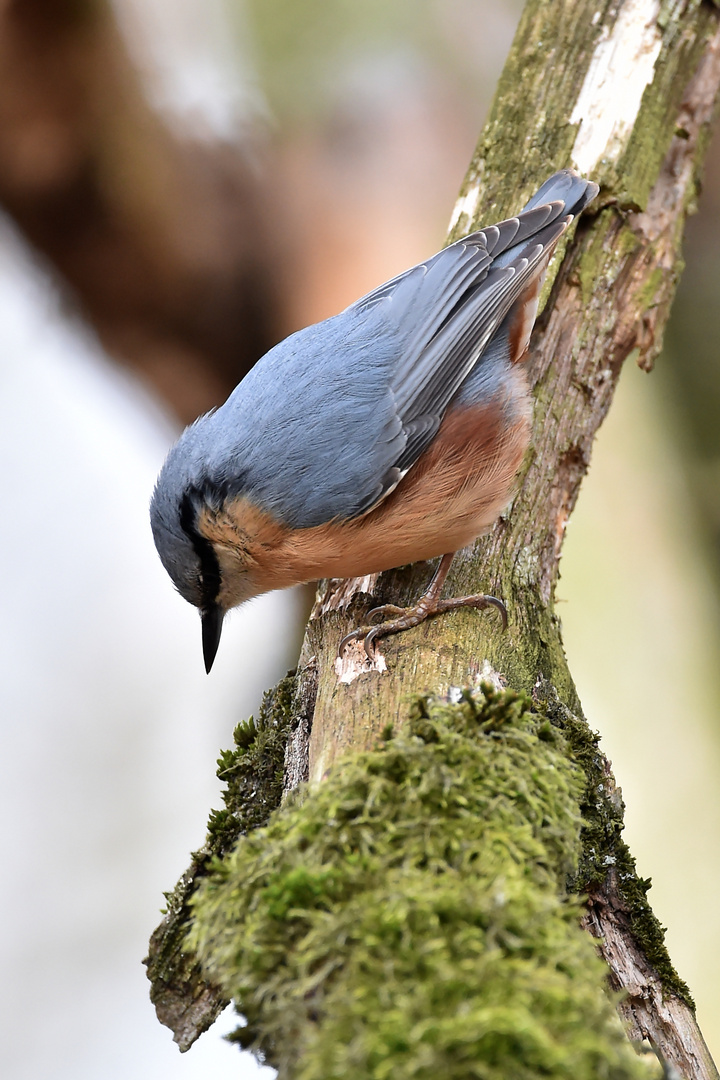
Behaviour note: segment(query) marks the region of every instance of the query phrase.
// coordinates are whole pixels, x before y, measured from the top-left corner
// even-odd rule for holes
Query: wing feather
[[[476,364],[515,303],[545,269],[554,248],[576,213],[597,193],[597,187],[564,169],[547,180],[519,215],[473,233],[376,289],[354,305],[359,311],[372,307],[394,330],[401,345],[389,385],[396,414],[405,435],[404,447],[388,462],[358,512],[365,513],[390,493],[434,438],[448,405]]]

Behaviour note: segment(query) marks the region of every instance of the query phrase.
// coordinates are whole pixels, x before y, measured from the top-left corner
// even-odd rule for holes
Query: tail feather
[[[564,205],[563,213],[577,216],[592,199],[598,194],[599,188],[594,182],[586,180],[571,169],[563,169],[555,173],[544,182],[532,198],[528,202],[521,212],[521,216],[541,205],[560,200]]]

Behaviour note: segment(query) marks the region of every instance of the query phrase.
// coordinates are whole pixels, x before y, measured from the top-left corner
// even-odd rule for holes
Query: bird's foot
[[[462,607],[473,607],[481,610],[492,606],[500,612],[503,632],[507,627],[508,623],[507,611],[503,602],[495,597],[483,594],[478,594],[456,598],[442,599],[435,595],[431,587],[418,601],[415,605],[405,608],[389,604],[372,609],[368,614],[368,619],[390,615],[396,616],[374,625],[358,627],[343,638],[338,645],[338,656],[342,657],[345,647],[352,641],[362,638],[365,652],[370,661],[374,660],[376,642],[378,638],[401,632],[417,625],[428,619]]]

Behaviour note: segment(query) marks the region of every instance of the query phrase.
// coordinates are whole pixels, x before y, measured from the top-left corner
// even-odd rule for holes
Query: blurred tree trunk
[[[148,105],[107,0],[5,0],[0,5],[0,201],[29,240],[61,274],[110,353],[139,372],[186,423],[211,406],[219,404],[260,355],[282,336],[279,314],[281,281],[277,273],[268,218],[268,195],[242,147],[208,137],[200,142],[179,138]]]

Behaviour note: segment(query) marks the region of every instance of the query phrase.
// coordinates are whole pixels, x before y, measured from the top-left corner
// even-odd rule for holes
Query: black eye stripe
[[[196,526],[197,507],[200,501],[200,492],[196,489],[191,489],[182,496],[180,503],[180,525],[189,539],[200,562],[201,576],[201,608],[206,609],[215,604],[221,587],[221,573],[218,559],[211,542],[200,534]]]

